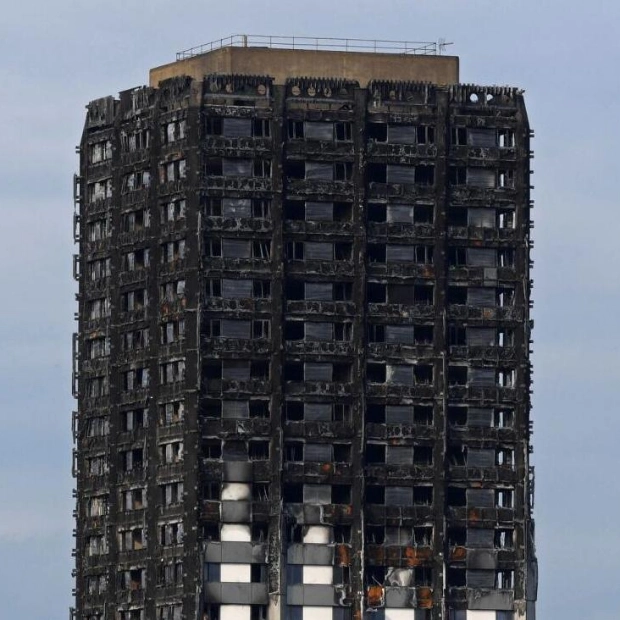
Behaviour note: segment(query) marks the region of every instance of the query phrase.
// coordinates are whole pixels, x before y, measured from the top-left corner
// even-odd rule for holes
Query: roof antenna
[[[450,45],[453,45],[453,42],[446,42],[445,38],[439,38],[438,43],[438,54],[441,55],[445,52],[445,48]]]

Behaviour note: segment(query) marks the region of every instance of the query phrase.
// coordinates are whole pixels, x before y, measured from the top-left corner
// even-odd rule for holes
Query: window
[[[184,239],[179,239],[179,240],[168,242],[161,245],[161,264],[169,263],[173,263],[182,259],[185,258],[186,245]]]
[[[124,491],[121,491],[120,495],[121,503],[120,509],[126,511],[138,510],[145,507],[145,499],[146,497],[145,490],[141,488],[136,488]]]
[[[183,498],[183,482],[175,482],[171,483],[160,485],[160,491],[162,495],[162,502],[164,506],[170,506],[181,502]]]
[[[121,333],[121,347],[123,351],[127,351],[142,350],[148,347],[149,343],[149,328],[143,328]]]
[[[121,214],[121,228],[123,232],[133,232],[141,230],[150,226],[150,213],[148,209],[140,209],[127,212]]]
[[[95,164],[110,160],[112,157],[112,141],[107,140],[88,145],[88,160],[90,164]]]
[[[123,152],[133,152],[149,148],[150,144],[150,130],[147,128],[143,129],[139,129],[133,132],[121,131],[121,148]]]
[[[161,301],[169,302],[173,302],[177,301],[183,297],[185,292],[185,279],[180,280],[174,280],[163,284],[160,288],[160,293]]]
[[[147,189],[150,185],[151,178],[149,170],[143,170],[141,171],[137,171],[124,175],[122,179],[122,193],[124,194],[133,191]]]
[[[136,410],[122,411],[121,414],[121,428],[123,432],[130,432],[136,429],[143,428],[146,426],[147,413],[148,409],[134,409]]]
[[[131,369],[122,373],[122,387],[124,391],[129,391],[148,387],[149,383],[149,369],[145,367]]]
[[[140,527],[126,530],[119,530],[118,536],[119,551],[125,551],[140,550],[144,548],[146,543],[144,530]]]
[[[183,318],[165,322],[160,326],[160,344],[171,344],[184,339],[185,333],[185,322]]]
[[[187,124],[185,119],[181,119],[170,121],[161,125],[161,138],[162,144],[170,144],[183,139],[186,138]]]
[[[187,168],[185,159],[180,159],[178,160],[170,161],[159,166],[159,180],[162,184],[181,180],[186,177]]]
[[[109,392],[109,381],[107,376],[98,376],[86,379],[86,396],[90,398],[95,398],[105,396],[107,396]]]
[[[99,337],[95,338],[92,338],[86,341],[86,357],[91,360],[109,356],[110,350],[110,343],[108,337]]]
[[[183,460],[183,441],[174,441],[172,442],[168,442],[159,446],[159,454],[161,462],[165,464],[172,464],[180,462]]]
[[[163,546],[168,546],[182,544],[184,534],[182,522],[169,522],[171,523],[159,524],[159,543]]]
[[[185,359],[179,359],[177,360],[171,360],[160,365],[160,383],[167,384],[183,381],[185,377]]]
[[[184,401],[172,401],[159,405],[159,421],[161,426],[167,426],[180,423],[184,417]]]
[[[147,304],[147,293],[146,289],[139,289],[131,291],[121,294],[121,310],[127,312],[135,311],[143,309]]]
[[[87,194],[88,202],[92,203],[112,197],[112,179],[110,178],[87,184]]]
[[[96,220],[87,223],[87,238],[89,242],[93,242],[102,240],[107,238],[109,233],[109,220],[106,218],[102,219]]]

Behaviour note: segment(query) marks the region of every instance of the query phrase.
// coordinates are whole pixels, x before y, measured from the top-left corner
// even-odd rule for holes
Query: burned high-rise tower
[[[533,474],[530,464],[530,131],[521,90],[458,84],[458,58],[438,55],[435,45],[319,40],[256,38],[233,38],[181,55],[177,62],[151,70],[151,84],[88,104],[75,191],[76,276],[80,286],[75,358],[76,591],[75,620],[535,620],[536,578],[532,513]]]

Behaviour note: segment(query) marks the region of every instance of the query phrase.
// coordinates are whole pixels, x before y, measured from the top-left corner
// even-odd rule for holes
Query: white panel
[[[249,500],[251,495],[250,485],[243,483],[225,483],[222,488],[221,499],[224,500]]]
[[[222,524],[220,535],[221,542],[251,542],[251,533],[249,525],[237,524]]]
[[[317,607],[303,606],[303,620],[332,620],[333,616],[332,607]]]
[[[467,620],[496,620],[496,613],[497,612],[493,611],[467,610]]]
[[[333,566],[303,565],[303,584],[314,584],[331,585],[333,582]]]
[[[251,583],[251,564],[238,564],[222,563],[220,566],[220,581],[223,583]]]
[[[385,608],[385,620],[415,620],[415,609],[393,609]]]
[[[309,526],[306,533],[303,538],[303,543],[308,544],[328,544],[330,541],[331,528],[324,526]]]
[[[220,620],[251,620],[251,606],[247,605],[220,605]]]

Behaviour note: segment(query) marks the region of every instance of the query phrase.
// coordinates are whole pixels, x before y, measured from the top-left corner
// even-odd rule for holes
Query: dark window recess
[[[283,498],[284,502],[289,503],[303,503],[303,484],[285,484],[283,487]]]
[[[433,409],[432,405],[415,405],[414,408],[414,423],[422,425],[432,425],[433,421]]]
[[[303,421],[304,417],[304,403],[299,401],[287,401],[285,405],[286,419],[289,421]]]
[[[204,199],[204,205],[203,203],[204,211],[206,216],[210,216],[217,217],[222,216],[223,208],[222,198],[216,198],[210,197]]]
[[[368,362],[367,366],[366,377],[368,382],[375,383],[385,383],[386,379],[386,365],[384,364]]]
[[[287,381],[304,381],[304,367],[303,363],[299,362],[290,362],[285,364],[284,369],[284,379]]]
[[[366,461],[369,463],[385,463],[386,459],[386,445],[382,444],[368,443],[366,447]]]
[[[449,207],[447,215],[447,222],[449,226],[462,227],[466,227],[468,224],[468,213],[466,208],[462,207]]]
[[[284,206],[284,215],[285,219],[292,220],[305,220],[305,203],[301,201],[287,201]]]
[[[368,324],[368,341],[372,343],[378,343],[385,342],[386,338],[385,333],[385,325],[377,324]]]
[[[466,426],[468,418],[468,410],[467,406],[448,406],[447,413],[448,423],[452,426]]]
[[[453,185],[465,185],[467,182],[467,168],[463,167],[450,166],[449,171],[449,183]]]
[[[352,176],[353,164],[350,162],[335,162],[334,165],[334,175],[333,177],[335,181],[346,181],[350,180]]]
[[[366,422],[371,423],[383,424],[386,423],[386,409],[385,405],[379,404],[375,404],[371,403],[366,406]]]
[[[367,178],[370,183],[387,183],[387,164],[382,164],[370,163],[367,167]]]
[[[448,304],[464,305],[467,304],[467,287],[462,287],[448,286],[447,297]]]
[[[352,217],[353,209],[352,203],[348,202],[335,202],[333,205],[333,221],[340,222],[351,221]]]
[[[467,252],[466,248],[460,247],[449,247],[448,250],[448,264],[451,266],[463,266],[467,265]]]
[[[352,254],[352,243],[339,242],[334,244],[334,260],[351,260]]]
[[[467,385],[467,366],[450,366],[448,369],[448,379],[449,385]]]
[[[285,340],[294,341],[304,340],[305,336],[305,330],[303,321],[285,321],[285,327],[284,332]]]
[[[446,493],[446,501],[448,506],[459,507],[466,506],[466,489],[458,487],[448,487]]]
[[[465,546],[467,538],[467,532],[466,528],[462,527],[450,527],[447,532],[448,536],[448,544],[450,547],[459,546]]]
[[[366,501],[368,504],[383,505],[385,501],[385,487],[381,486],[367,485],[366,488]]]
[[[447,573],[447,587],[466,587],[466,569],[460,568],[449,567]]]
[[[333,286],[333,301],[350,301],[352,298],[352,283],[348,282],[335,282]]]
[[[432,224],[434,220],[434,207],[431,205],[414,205],[414,223],[419,224]]]
[[[384,283],[372,282],[368,282],[366,286],[367,301],[370,303],[387,303],[387,285]]]
[[[368,244],[367,249],[368,262],[373,263],[385,263],[386,259],[386,245],[383,244],[379,245],[372,244]]]
[[[373,140],[377,142],[387,142],[387,135],[388,127],[386,123],[369,123],[367,126],[367,135],[368,139]]]
[[[248,451],[249,461],[259,460],[265,460],[269,459],[269,441],[264,441],[254,440],[249,442]]]
[[[434,184],[434,173],[435,171],[434,166],[428,165],[420,165],[415,167],[415,183],[429,186]]]
[[[351,485],[338,485],[336,484],[331,486],[331,496],[332,503],[337,504],[351,504]]]
[[[466,329],[460,325],[450,324],[449,326],[448,333],[449,345],[454,346],[464,346],[467,344],[466,333]]]
[[[387,212],[385,204],[368,203],[367,218],[369,222],[386,222],[386,214]]]
[[[467,129],[464,127],[453,127],[451,130],[451,144],[457,146],[467,145]]]
[[[305,163],[302,161],[288,161],[286,164],[286,177],[290,179],[304,179],[306,172]]]
[[[338,141],[344,141],[348,142],[352,141],[352,123],[348,122],[336,122],[334,127],[335,131],[335,139]]]
[[[303,300],[305,297],[305,289],[303,281],[293,280],[287,280],[284,287],[286,299],[289,300]]]

